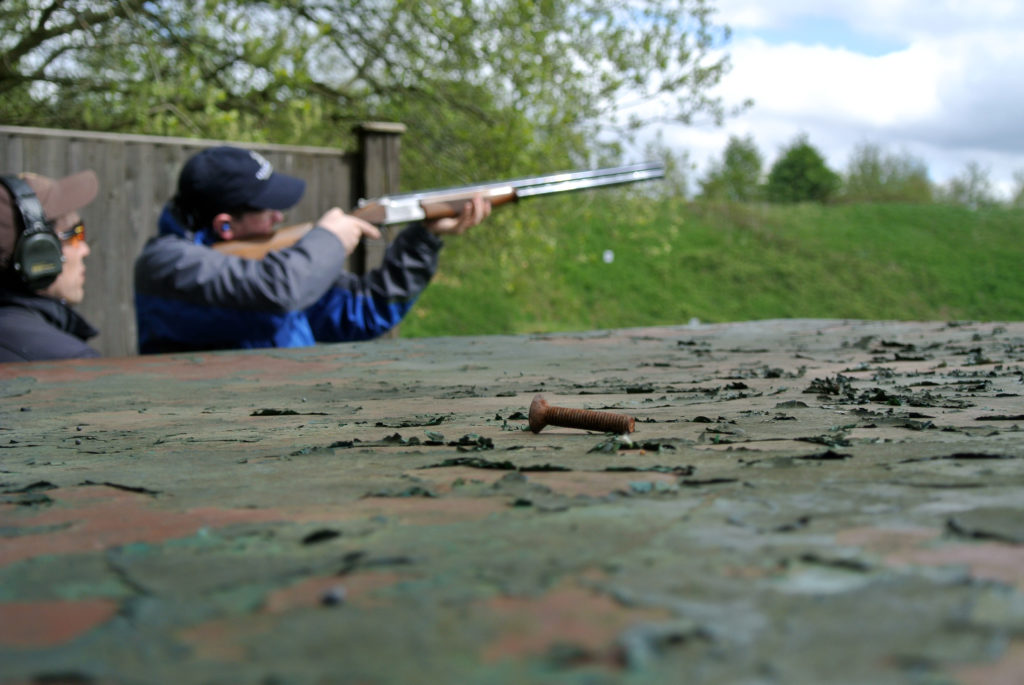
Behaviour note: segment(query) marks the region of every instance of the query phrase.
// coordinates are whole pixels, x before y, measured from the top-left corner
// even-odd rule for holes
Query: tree
[[[731,135],[720,162],[712,162],[706,175],[700,182],[701,188],[701,196],[707,199],[715,199],[742,202],[750,201],[758,198],[761,193],[760,186],[763,163],[762,157],[751,135],[742,138]]]
[[[626,4],[613,0],[380,0],[376,2],[328,2],[324,0],[161,0],[4,0],[0,7],[0,98],[4,122],[11,124],[343,146],[355,122],[378,119],[403,121],[411,128],[403,143],[405,178],[459,180],[602,161],[621,154],[618,144],[600,144],[598,133],[611,130],[624,137],[646,121],[640,115],[620,116],[623,101],[672,103],[654,117],[686,123],[705,116],[718,123],[731,112],[709,93],[730,67],[720,48],[729,38],[728,29],[715,24],[709,0],[638,0]]]
[[[1011,206],[1015,208],[1020,208],[1024,209],[1024,169],[1019,169],[1014,172],[1013,176],[1014,188],[1011,194]]]
[[[696,166],[692,160],[688,150],[673,149],[665,143],[662,131],[658,131],[653,139],[646,144],[644,150],[644,158],[650,160],[659,160],[665,165],[665,175],[661,182],[634,186],[635,192],[650,196],[662,198],[672,197],[685,199],[690,196],[691,179]]]
[[[852,202],[930,202],[933,198],[932,186],[926,166],[923,161],[907,153],[899,155],[884,153],[877,144],[862,143],[855,147],[848,164],[843,186],[843,198]]]
[[[941,191],[940,198],[947,203],[961,205],[974,209],[995,205],[996,199],[993,191],[989,170],[976,161],[968,161],[960,174],[952,178]]]
[[[772,166],[769,173],[766,187],[768,198],[775,202],[801,202],[805,201],[826,202],[834,196],[841,184],[841,179],[835,172],[828,168],[822,155],[810,143],[806,135],[801,134],[787,147],[782,150],[780,156]]]

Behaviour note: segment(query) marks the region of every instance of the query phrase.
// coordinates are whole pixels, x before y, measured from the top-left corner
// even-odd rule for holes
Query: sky
[[[963,173],[967,163],[976,163],[987,171],[997,194],[1008,198],[1016,172],[1024,173],[1024,0],[749,0],[716,0],[717,22],[731,27],[732,37],[726,47],[733,67],[713,92],[730,106],[752,97],[754,107],[723,125],[671,126],[662,129],[663,140],[672,150],[687,150],[701,175],[709,159],[720,160],[730,135],[751,135],[766,161],[766,169],[797,136],[805,133],[833,170],[844,173],[851,153],[858,144],[871,143],[888,153],[912,155],[925,163],[933,182],[942,184]]]

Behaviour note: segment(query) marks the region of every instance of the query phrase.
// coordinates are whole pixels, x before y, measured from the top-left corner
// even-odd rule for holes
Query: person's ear
[[[230,240],[234,238],[234,234],[231,228],[231,215],[226,213],[220,213],[215,216],[212,221],[212,226],[222,240]]]

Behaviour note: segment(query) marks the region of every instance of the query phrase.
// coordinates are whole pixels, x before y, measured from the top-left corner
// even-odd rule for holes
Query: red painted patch
[[[215,661],[240,662],[246,660],[247,655],[244,643],[252,638],[265,635],[273,629],[274,623],[272,617],[257,615],[246,615],[213,620],[178,632],[175,636],[192,649],[194,658]]]
[[[968,566],[972,577],[996,580],[1024,588],[1024,546],[990,542],[942,544],[939,540],[943,532],[936,528],[910,527],[893,529],[865,527],[841,531],[836,534],[836,541],[841,544],[861,547],[884,557],[886,563],[892,565],[916,564],[933,566],[954,565]]]
[[[861,547],[869,551],[881,554],[887,554],[909,548],[917,548],[941,536],[942,532],[939,528],[909,527],[895,528],[862,527],[843,530],[836,534],[836,542],[842,545]]]
[[[84,486],[47,491],[56,504],[27,518],[14,509],[0,510],[0,524],[11,527],[66,526],[53,532],[13,537],[0,546],[0,566],[39,556],[88,552],[136,542],[156,542],[193,535],[203,527],[220,527],[238,523],[286,520],[287,516],[278,510],[252,509],[204,509],[180,512],[156,509],[150,496],[103,486]]]
[[[975,544],[951,544],[932,548],[914,549],[895,552],[886,557],[886,561],[891,564],[948,565],[964,565],[968,567],[972,576],[976,578],[995,580],[1014,585],[1024,591],[1024,546],[995,543],[979,543]]]
[[[47,384],[66,382],[83,382],[106,376],[125,374],[135,376],[146,375],[176,381],[207,380],[213,378],[237,377],[246,381],[261,380],[269,382],[291,381],[306,376],[320,381],[343,364],[349,366],[362,363],[352,361],[365,355],[351,352],[320,353],[306,356],[277,356],[272,350],[246,352],[197,353],[185,355],[160,355],[93,360],[66,360],[0,366],[0,378],[30,377]]]
[[[639,622],[667,620],[670,616],[668,610],[648,610],[623,607],[606,596],[589,590],[573,587],[561,587],[535,598],[497,597],[486,602],[485,607],[498,621],[498,636],[483,652],[484,661],[492,661],[544,654],[555,644],[569,643],[582,648],[604,661],[614,659],[616,637],[627,628]]]
[[[975,665],[959,668],[954,671],[954,675],[959,683],[963,685],[1019,685],[1024,682],[1024,640],[1018,639],[1013,642],[998,661],[991,664]]]
[[[94,599],[92,600],[70,601],[55,600],[47,601],[0,603],[0,644],[11,647],[24,648],[40,648],[61,645],[71,641],[80,635],[104,623],[117,613],[118,604],[109,600]]]
[[[61,527],[51,532],[13,537],[0,546],[0,566],[39,556],[89,552],[137,542],[155,543],[193,535],[203,528],[217,528],[241,523],[335,521],[382,516],[395,517],[403,523],[426,525],[478,520],[490,514],[508,509],[503,498],[367,498],[331,507],[288,509],[226,509],[207,507],[181,511],[163,509],[151,496],[104,486],[82,486],[48,491],[55,504],[47,509],[27,516],[21,507],[0,508],[0,525],[13,528]]]
[[[361,606],[372,606],[379,603],[371,597],[373,590],[393,584],[403,578],[398,574],[387,572],[370,572],[348,576],[321,576],[308,578],[292,586],[269,593],[263,610],[256,614],[215,619],[177,632],[176,637],[193,650],[193,658],[225,662],[241,662],[248,658],[246,644],[254,639],[270,634],[275,628],[278,614],[296,609],[320,607],[323,594],[334,587],[341,586],[345,588],[345,602]]]

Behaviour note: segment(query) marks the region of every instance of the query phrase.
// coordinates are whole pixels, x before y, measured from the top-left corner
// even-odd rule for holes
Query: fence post
[[[368,199],[399,191],[399,160],[400,140],[406,129],[405,124],[389,122],[364,122],[355,127],[354,131],[359,141],[358,151],[359,171],[352,176],[354,182],[353,197],[360,199]],[[352,255],[349,268],[355,273],[365,274],[382,263],[387,244],[387,235],[381,240],[364,239],[359,249]]]

